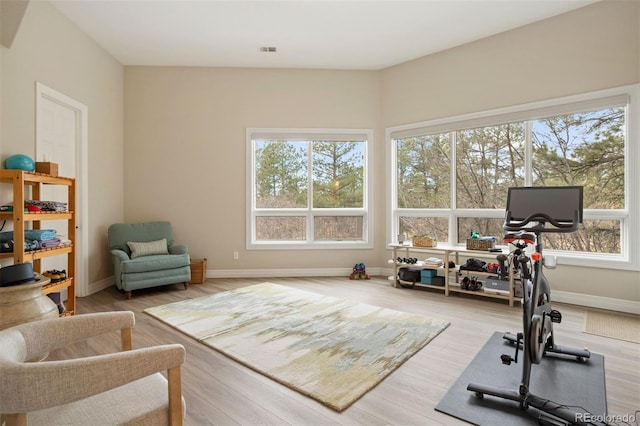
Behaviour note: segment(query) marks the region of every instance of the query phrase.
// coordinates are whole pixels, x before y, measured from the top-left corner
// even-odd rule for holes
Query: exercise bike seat
[[[521,231],[519,232],[510,232],[504,235],[503,240],[505,243],[509,244],[515,241],[519,241],[519,240],[523,241],[527,244],[535,244],[536,240],[535,234],[530,233],[526,233]]]

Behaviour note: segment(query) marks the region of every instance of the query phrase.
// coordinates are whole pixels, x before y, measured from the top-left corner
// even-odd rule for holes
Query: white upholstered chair
[[[178,343],[131,350],[131,330],[135,321],[134,313],[125,311],[87,314],[29,322],[0,331],[0,424],[13,425],[181,425],[184,417],[184,404],[181,388],[181,367],[185,358],[185,348]],[[29,361],[66,345],[115,330],[121,330],[122,351],[113,353],[74,359],[34,362]],[[168,379],[159,372],[166,372]]]

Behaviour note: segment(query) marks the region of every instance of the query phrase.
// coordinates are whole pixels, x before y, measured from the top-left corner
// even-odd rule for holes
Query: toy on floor
[[[364,263],[357,263],[353,268],[353,272],[349,275],[349,279],[354,280],[360,280],[367,279],[367,280],[371,278],[369,274],[366,273],[366,268]]]

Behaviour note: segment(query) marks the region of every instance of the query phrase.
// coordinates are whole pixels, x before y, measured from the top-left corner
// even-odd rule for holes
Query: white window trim
[[[374,248],[373,227],[373,192],[371,188],[373,156],[373,129],[279,128],[246,128],[246,180],[247,184],[246,193],[246,250],[275,250],[308,249],[312,250],[325,249],[329,250],[340,249],[370,249]],[[255,207],[255,160],[252,140],[256,138],[297,139],[345,140],[354,135],[366,136],[366,144],[364,152],[364,203],[362,208],[328,209],[312,209],[316,212],[321,211],[333,216],[362,215],[363,219],[363,241],[311,241],[307,235],[307,241],[257,241],[253,224],[257,216],[269,214],[270,209],[261,209],[258,214]],[[284,213],[280,210],[271,210],[278,211],[280,215],[305,215],[312,219],[311,210],[306,208],[300,208],[298,213],[293,209],[289,209],[289,213]],[[306,230],[313,229],[313,221]]]
[[[387,244],[394,242],[398,231],[399,216],[397,208],[396,175],[396,151],[393,145],[394,137],[404,137],[425,132],[438,132],[442,129],[450,130],[457,125],[463,127],[472,123],[479,125],[488,125],[507,118],[516,118],[526,116],[530,113],[544,114],[556,110],[561,111],[565,105],[599,105],[598,102],[619,99],[623,96],[628,96],[628,104],[626,124],[625,201],[626,209],[605,211],[597,210],[585,210],[584,219],[618,219],[623,218],[621,226],[621,254],[602,254],[561,252],[547,251],[557,255],[559,264],[639,271],[640,267],[640,174],[637,170],[640,163],[640,83],[615,88],[531,103],[445,118],[385,128],[387,166],[386,164],[387,190]],[[457,210],[454,203],[451,209],[429,209],[431,215],[443,217],[460,215],[464,210]],[[474,216],[495,217],[495,212],[483,212],[479,209]],[[456,234],[450,219],[449,239]],[[403,210],[401,215],[412,214],[410,210]]]

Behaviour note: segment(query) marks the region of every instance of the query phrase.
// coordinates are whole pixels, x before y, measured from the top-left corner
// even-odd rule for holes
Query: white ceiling
[[[363,0],[292,0],[282,1],[260,0],[51,0],[57,8],[124,65],[309,68],[377,70],[466,43],[569,11],[594,2],[594,0]],[[263,53],[258,49],[265,46],[276,47],[276,53]]]

